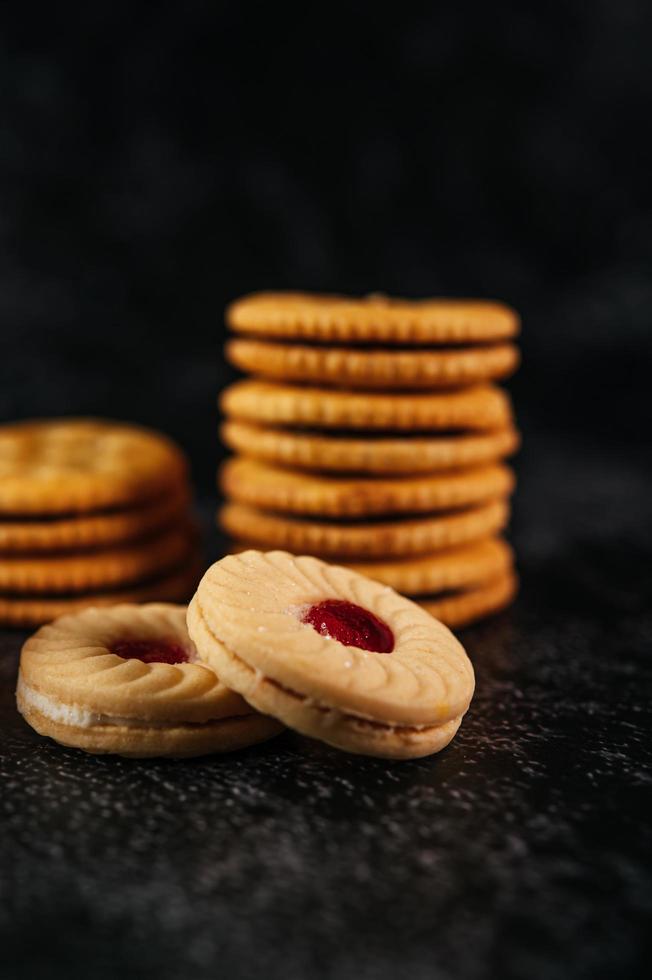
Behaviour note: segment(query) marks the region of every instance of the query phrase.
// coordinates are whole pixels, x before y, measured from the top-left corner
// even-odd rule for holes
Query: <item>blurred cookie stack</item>
[[[121,601],[182,600],[192,594],[200,573],[196,537],[189,515],[191,497],[186,459],[177,446],[161,434],[125,424],[87,419],[63,419],[25,422],[0,426],[0,623],[19,626],[35,625],[90,605],[110,605]]]
[[[241,298],[228,309],[227,322],[237,335],[226,343],[227,360],[251,376],[230,386],[222,394],[222,440],[235,454],[222,468],[221,484],[226,500],[217,520],[233,541],[232,551],[244,547],[279,548],[336,560],[415,598],[446,624],[459,627],[506,606],[515,594],[517,583],[510,546],[500,536],[508,520],[514,473],[503,461],[519,447],[509,396],[494,383],[509,376],[519,365],[519,351],[512,341],[520,328],[517,314],[497,302],[443,300],[399,301],[376,295],[360,300],[306,294],[270,293]]]

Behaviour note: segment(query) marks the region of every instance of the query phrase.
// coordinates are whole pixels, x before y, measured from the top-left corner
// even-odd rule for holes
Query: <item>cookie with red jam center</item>
[[[91,608],[61,618],[37,631],[22,648],[16,697],[18,708],[32,728],[64,745],[96,753],[113,753],[126,756],[190,756],[242,748],[270,737],[282,729],[276,720],[259,715],[237,694],[228,689],[210,667],[196,662],[196,652],[185,625],[186,610],[183,606],[155,603],[141,606],[122,604],[107,609]]]
[[[448,629],[421,608],[389,588],[351,570],[306,556],[298,557],[279,551],[265,553],[253,550],[227,556],[207,570],[188,609],[188,629],[200,660],[217,670],[226,685],[243,696],[249,704],[298,731],[348,751],[390,758],[408,758],[428,755],[445,747],[455,735],[474,692],[474,673],[463,647]]]

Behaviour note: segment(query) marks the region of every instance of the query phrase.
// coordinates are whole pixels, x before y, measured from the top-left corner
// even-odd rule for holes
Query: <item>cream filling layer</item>
[[[117,715],[109,715],[95,712],[77,705],[71,705],[43,694],[28,686],[19,675],[16,694],[20,704],[21,700],[25,706],[33,708],[41,714],[54,722],[73,727],[86,729],[101,725],[110,725],[133,728],[166,728],[200,724],[203,723],[153,721],[146,719],[129,718]]]
[[[312,711],[332,719],[333,723],[340,723],[361,728],[365,727],[396,734],[427,734],[460,723],[470,704],[458,715],[437,723],[407,724],[381,721],[366,715],[352,712],[323,702],[315,698],[301,693],[264,674],[260,669],[253,667],[237,654],[222,640],[218,637],[208,623],[198,602],[197,604],[198,616],[203,627],[209,635],[243,671],[256,678],[254,687],[268,686],[277,690],[287,697],[296,700]],[[292,612],[305,607],[292,607],[286,611]],[[258,706],[261,713],[266,713],[264,706]]]

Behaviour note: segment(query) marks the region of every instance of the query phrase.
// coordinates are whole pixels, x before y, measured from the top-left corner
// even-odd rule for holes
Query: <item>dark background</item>
[[[0,861],[0,971],[11,980],[246,977],[447,980],[602,980],[643,975],[650,920],[650,649],[652,645],[651,465],[652,171],[652,6],[643,0],[532,4],[468,2],[316,5],[287,14],[277,4],[127,3],[1,5],[0,9],[0,419],[90,413],[140,421],[167,430],[189,450],[210,526],[218,448],[216,395],[229,375],[221,360],[224,305],[245,291],[276,288],[496,297],[523,313],[523,367],[511,385],[524,438],[513,534],[523,587],[514,609],[462,634],[479,682],[472,708],[451,748],[434,758],[398,766],[345,756],[290,735],[228,760],[141,763],[81,757],[37,737],[16,715],[12,691],[21,635],[0,635]]]
[[[301,288],[423,296],[439,294],[504,298],[523,313],[524,368],[514,387],[522,426],[619,453],[649,432],[648,376],[652,343],[652,142],[647,140],[652,109],[652,8],[644,0],[492,4],[463,2],[329,6],[309,5],[289,15],[275,4],[199,3],[2,5],[0,27],[0,418],[92,413],[142,421],[168,430],[192,452],[199,482],[210,487],[215,459],[215,397],[225,377],[220,351],[225,303],[242,293],[262,288]]]

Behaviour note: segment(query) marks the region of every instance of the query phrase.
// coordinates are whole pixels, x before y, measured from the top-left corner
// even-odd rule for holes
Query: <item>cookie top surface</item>
[[[186,607],[160,603],[145,605],[119,605],[104,609],[92,608],[62,617],[38,630],[23,646],[20,663],[20,680],[37,696],[110,717],[165,723],[206,721],[248,713],[252,710],[242,699],[224,686],[212,669],[195,661],[195,650],[186,630]]]
[[[410,300],[390,298],[377,294],[362,298],[349,298],[341,296],[286,292],[272,292],[249,295],[235,301],[227,310],[227,323],[236,332],[271,337],[302,338],[327,341],[376,342],[391,344],[458,343],[468,341],[489,341],[513,337],[519,330],[519,317],[510,307],[495,301],[440,299]]]
[[[463,648],[449,630],[419,607],[390,589],[350,570],[306,556],[297,557],[285,552],[248,551],[222,559],[206,571],[188,613],[189,630],[198,643],[198,656],[211,663],[211,642],[202,642],[193,627],[193,617],[199,614],[213,641],[265,679],[314,704],[333,708],[384,724],[439,725],[459,716],[467,709],[474,687],[473,670]],[[372,649],[346,644],[318,630],[333,620],[327,604],[354,604],[353,621],[345,619],[345,627],[356,626],[356,617],[372,616],[371,637],[381,635],[381,644]],[[390,632],[393,642],[389,651],[384,628]]]
[[[159,433],[127,424],[94,419],[61,419],[23,422],[0,426],[0,514],[45,515],[91,511],[137,503],[160,495],[165,488],[177,485],[186,477],[187,467],[184,455],[172,441]]]
[[[357,392],[315,387],[304,387],[248,379],[236,382],[223,390],[220,401],[222,409],[228,416],[251,421],[282,425],[310,426],[321,429],[354,429],[410,431],[431,430],[489,430],[503,428],[512,423],[511,403],[508,395],[498,387],[491,385],[478,385],[466,389],[432,393],[403,393]]]

